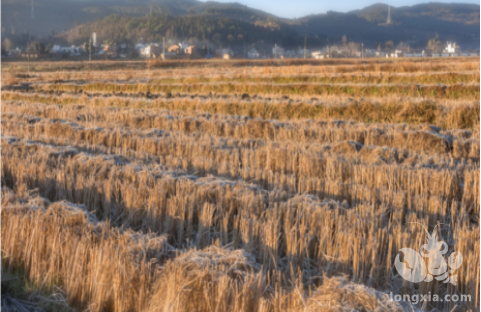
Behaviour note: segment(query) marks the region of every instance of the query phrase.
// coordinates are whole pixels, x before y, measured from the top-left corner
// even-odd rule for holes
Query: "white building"
[[[80,48],[73,45],[70,47],[62,47],[59,45],[53,45],[55,46],[51,49],[54,51],[58,53],[66,53],[70,55],[71,56],[80,56]]]
[[[446,48],[445,47],[445,52],[451,54],[459,53],[459,47],[455,44],[457,43],[454,43],[448,42]]]
[[[251,49],[251,50],[247,52],[247,57],[250,59],[258,59],[260,56],[257,50],[255,49]]]
[[[402,57],[403,57],[404,54],[403,53],[401,50],[396,50],[388,56],[387,57],[395,58]]]
[[[144,46],[143,49],[140,49],[140,55],[143,57],[148,58],[152,58],[160,55],[161,51],[159,46],[155,44],[151,44]]]
[[[233,55],[233,51],[230,49],[222,49],[221,54],[223,56],[227,54],[227,55],[231,56]]]
[[[321,51],[316,51],[311,53],[311,57],[315,59],[323,59],[329,56],[327,55]]]

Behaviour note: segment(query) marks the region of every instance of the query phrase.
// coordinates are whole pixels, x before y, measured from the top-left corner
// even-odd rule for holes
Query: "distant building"
[[[250,59],[258,59],[260,56],[257,50],[253,48],[254,49],[249,50],[247,53],[247,57]]]
[[[186,49],[185,47],[184,53],[189,55],[193,55],[194,54],[196,50],[196,46],[195,45],[192,45],[188,46]]]
[[[8,54],[6,55],[11,56],[19,56],[22,52],[22,50],[21,49],[17,47],[18,48],[8,51]]]
[[[101,54],[106,55],[112,57],[117,57],[117,46],[115,43],[111,45],[109,44],[105,44],[102,49],[103,53]]]
[[[30,51],[28,52],[23,52],[19,55],[23,58],[38,59],[43,58],[47,58],[49,55],[45,53],[41,53],[37,51]]]
[[[141,56],[147,58],[155,58],[161,55],[161,50],[159,46],[157,45],[149,44],[151,45],[147,45],[142,49],[141,50]]]
[[[316,51],[311,53],[311,57],[315,59],[323,59],[329,56],[327,54],[327,56],[321,51]]]
[[[387,58],[391,57],[389,58],[394,58],[403,57],[404,55],[404,53],[400,50],[395,50],[395,51],[389,54],[389,52],[386,56]]]
[[[444,52],[449,54],[453,55],[460,52],[459,49],[459,47],[454,43],[448,42]]]
[[[195,50],[195,46],[186,44],[187,43],[180,43],[174,44],[167,48],[167,52],[169,53],[184,54],[192,54],[193,50]],[[189,52],[191,53],[186,53]]]
[[[178,44],[174,44],[167,48],[167,52],[169,53],[173,53],[178,54],[181,52],[181,48]]]
[[[272,50],[272,55],[274,55],[274,57],[279,57],[284,55],[284,48],[277,46],[275,46]]]
[[[230,59],[232,58],[234,54],[232,50],[228,48],[229,49],[225,49],[219,50],[218,49],[217,54],[221,54],[219,55],[224,59]]]
[[[66,54],[70,56],[80,56],[81,54],[80,48],[72,45],[71,47],[62,47],[58,45],[53,45],[55,46],[51,49],[50,53],[57,54]]]

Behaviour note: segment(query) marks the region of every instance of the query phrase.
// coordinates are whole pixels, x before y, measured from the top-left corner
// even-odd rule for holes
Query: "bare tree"
[[[438,40],[438,36],[436,34],[436,37],[428,41],[427,49],[432,51],[434,53],[441,53],[442,51],[442,44],[440,40]]]
[[[358,52],[360,47],[360,44],[358,43],[353,42],[349,42],[348,47],[350,54],[350,56],[354,55],[352,54]]]
[[[393,50],[394,46],[394,44],[392,40],[388,41],[385,44],[385,49],[389,51],[389,50]]]
[[[10,39],[6,38],[5,39],[2,44],[2,48],[6,51],[9,51],[12,47],[13,45]]]
[[[399,45],[398,44],[398,49],[404,52],[404,51],[409,53],[410,51],[410,46],[406,44],[401,41]]]

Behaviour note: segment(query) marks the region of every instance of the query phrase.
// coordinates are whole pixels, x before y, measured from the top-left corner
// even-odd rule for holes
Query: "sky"
[[[440,0],[428,0],[424,1],[408,0],[377,1],[361,0],[333,0],[329,1],[309,0],[215,0],[221,2],[238,2],[247,6],[274,14],[280,17],[293,18],[301,17],[312,14],[326,13],[328,11],[346,12],[363,8],[372,4],[382,2],[395,7],[401,6],[412,5],[429,2],[460,3],[467,3],[480,4],[480,0],[450,0],[446,1]]]

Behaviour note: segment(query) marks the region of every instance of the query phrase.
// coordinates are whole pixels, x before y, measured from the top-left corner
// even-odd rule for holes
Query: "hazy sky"
[[[238,2],[247,6],[265,11],[276,15],[282,17],[294,18],[312,14],[324,13],[331,10],[334,11],[345,12],[363,8],[372,4],[382,2],[394,6],[403,6],[429,2],[462,3],[469,3],[480,4],[480,1],[468,0],[450,0],[446,1],[440,0],[428,0],[424,1],[408,0],[395,0],[386,2],[373,0],[334,0],[329,1],[309,0],[215,0],[221,2]]]

